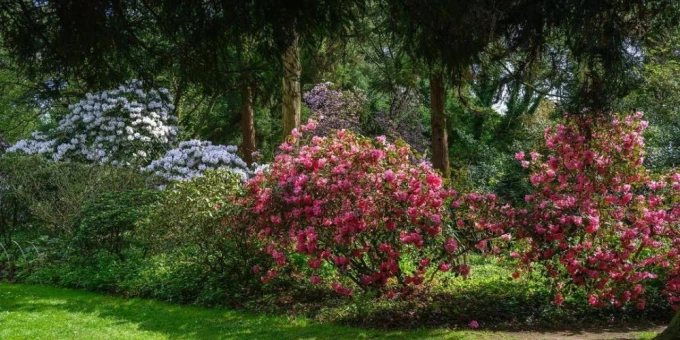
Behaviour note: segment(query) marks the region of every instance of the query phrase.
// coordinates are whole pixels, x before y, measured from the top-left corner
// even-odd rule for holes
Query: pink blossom
[[[515,159],[519,161],[522,161],[525,157],[525,153],[521,151],[516,153],[515,154]]]
[[[447,252],[451,252],[455,251],[458,247],[458,244],[456,240],[452,238],[448,238],[446,242],[444,246],[444,247]]]
[[[392,170],[393,169],[389,169],[385,171],[384,175],[387,182],[391,183],[396,179],[396,175],[395,174]]]
[[[352,290],[349,289],[336,282],[332,284],[332,288],[338,293],[342,295],[348,296],[352,295]]]
[[[562,305],[564,301],[564,297],[563,296],[561,293],[557,293],[554,298],[553,303],[558,306],[560,306]]]

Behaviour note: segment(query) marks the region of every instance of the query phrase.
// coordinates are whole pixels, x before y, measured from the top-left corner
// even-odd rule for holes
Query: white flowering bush
[[[41,154],[50,155],[56,161],[74,160],[97,164],[107,164],[118,166],[133,164],[145,164],[176,144],[178,134],[177,119],[172,113],[174,109],[172,96],[166,88],[146,90],[142,89],[142,81],[133,80],[114,89],[94,94],[87,94],[85,99],[69,107],[70,113],[63,117],[56,128],[44,134],[34,132],[31,139],[23,140],[8,148],[6,152],[22,152],[28,154]]]
[[[181,142],[177,148],[178,127],[174,125],[178,120],[171,113],[174,108],[171,103],[173,98],[167,89],[152,89],[144,92],[141,81],[133,80],[115,89],[95,94],[87,94],[85,99],[70,107],[70,113],[62,118],[56,128],[46,133],[34,132],[31,138],[20,141],[6,150],[9,152],[46,155],[56,161],[72,160],[92,164],[122,166],[130,165],[139,166],[143,172],[152,173],[167,181],[180,181],[202,176],[204,169],[225,169],[238,174],[245,180],[253,173],[237,154],[237,146],[214,145],[208,141],[192,140]]]
[[[168,181],[178,181],[189,180],[196,177],[201,177],[204,171],[210,169],[221,169],[233,172],[241,176],[244,182],[252,173],[245,162],[236,154],[237,150],[237,146],[227,145],[213,145],[210,141],[192,140],[181,142],[178,148],[170,150],[162,157],[154,161],[149,165],[143,168],[143,171],[152,173]]]

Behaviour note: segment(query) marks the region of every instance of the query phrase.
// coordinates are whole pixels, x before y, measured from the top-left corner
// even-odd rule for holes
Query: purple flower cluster
[[[380,110],[375,114],[374,123],[381,134],[386,136],[391,141],[401,139],[410,145],[413,149],[422,154],[428,149],[428,141],[423,134],[424,130],[418,110],[420,104],[416,94],[409,91],[406,91],[395,94],[389,110]]]
[[[333,89],[333,83],[329,82],[325,82],[316,85],[309,91],[305,93],[303,97],[305,105],[309,107],[312,113],[311,118],[319,123],[315,133],[320,136],[328,136],[332,130],[345,130],[360,131],[360,122],[361,112],[366,102],[366,96],[360,89],[354,89],[350,91],[344,91],[337,89]]]

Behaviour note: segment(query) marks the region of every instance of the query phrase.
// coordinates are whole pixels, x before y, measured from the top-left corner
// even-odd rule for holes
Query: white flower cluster
[[[6,152],[16,152],[20,151],[29,154],[53,154],[55,149],[54,148],[56,141],[52,139],[40,132],[35,131],[31,134],[33,138],[18,141],[17,143],[7,148]]]
[[[144,92],[141,81],[133,80],[115,89],[95,94],[87,94],[85,99],[70,107],[70,113],[63,117],[56,128],[45,134],[34,132],[32,138],[20,141],[8,148],[6,152],[22,152],[28,154],[42,154],[50,157],[55,161],[73,160],[94,164],[108,164],[116,166],[134,165],[141,166],[141,171],[153,173],[168,181],[186,180],[201,176],[204,170],[221,168],[240,174],[245,181],[253,173],[242,159],[236,155],[237,146],[214,145],[207,141],[193,140],[181,142],[178,148],[172,149],[176,144],[179,131],[175,125],[177,118],[170,113],[174,110],[172,103],[173,98],[167,89],[153,89]]]
[[[180,142],[178,148],[170,150],[162,157],[154,161],[142,170],[146,172],[151,172],[169,181],[180,181],[202,176],[203,172],[208,169],[224,169],[241,175],[244,181],[248,179],[252,173],[245,162],[236,154],[237,146],[213,145],[210,141],[192,140]]]
[[[271,164],[265,163],[266,164],[261,164],[253,163],[251,167],[252,171],[250,171],[254,174],[256,174],[259,172],[269,172],[271,169]]]
[[[75,160],[98,164],[127,165],[131,163],[142,164],[175,145],[178,135],[178,128],[174,125],[178,119],[171,114],[174,109],[172,96],[167,89],[152,89],[148,91],[143,90],[141,81],[133,80],[115,89],[95,94],[87,94],[85,99],[69,107],[70,113],[63,117],[56,128],[47,134],[52,137],[34,133],[32,139],[20,141],[6,151],[11,152],[21,151],[28,154],[51,154],[54,161]]]

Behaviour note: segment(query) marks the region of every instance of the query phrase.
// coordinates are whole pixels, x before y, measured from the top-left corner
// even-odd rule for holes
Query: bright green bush
[[[198,303],[204,305],[224,305],[235,299],[238,300],[239,296],[230,297],[226,295],[229,282],[225,282],[225,278],[214,274],[204,267],[185,261],[180,261],[177,256],[167,256],[163,254],[156,254],[139,260],[134,269],[134,274],[125,279],[118,282],[118,289],[128,296],[134,296],[147,297],[174,303]],[[232,285],[237,286],[241,284],[240,282],[231,282]]]
[[[194,178],[190,181],[177,182],[166,188],[162,198],[148,218],[144,231],[146,240],[150,243],[155,254],[161,253],[176,257],[181,261],[192,263],[213,274],[218,280],[222,278],[227,282],[245,287],[260,276],[253,272],[253,267],[258,264],[266,263],[269,257],[261,253],[257,238],[248,231],[247,209],[240,203],[243,193],[240,175],[224,170],[211,170],[205,172],[203,177]]]
[[[84,289],[92,291],[121,294],[126,294],[125,290],[121,288],[121,284],[136,276],[140,265],[138,261],[121,261],[116,255],[106,252],[99,252],[86,256],[79,256],[75,250],[66,254],[63,250],[58,257],[54,255],[38,263],[31,268],[20,273],[18,281],[33,284],[54,285],[71,288]]]
[[[139,189],[135,189],[122,192],[106,192],[84,203],[79,216],[79,226],[74,238],[74,243],[83,255],[89,255],[99,250],[107,251],[117,256],[121,261],[125,259],[125,251],[130,247],[132,243],[136,243],[143,248],[144,244],[139,244],[135,238],[138,224],[149,212],[151,204],[155,203],[162,196],[157,190]]]

